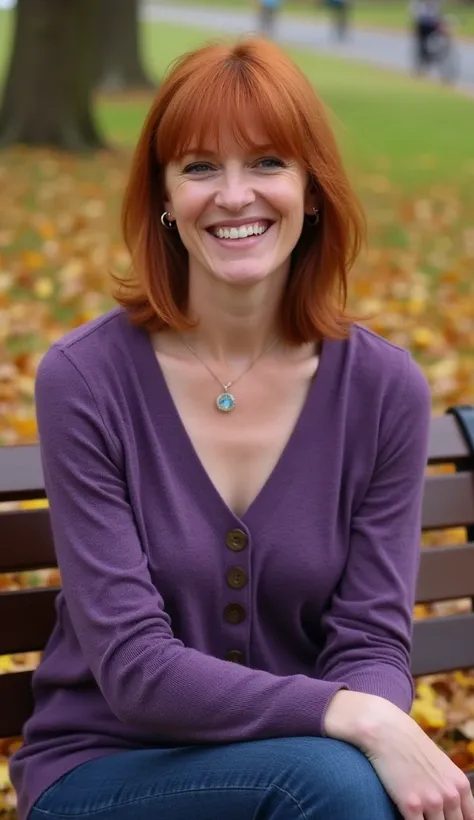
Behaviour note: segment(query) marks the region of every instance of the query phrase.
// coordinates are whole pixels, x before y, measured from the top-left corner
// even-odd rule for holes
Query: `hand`
[[[474,800],[467,777],[460,770],[428,737],[412,718],[383,698],[356,692],[340,691],[333,698],[326,713],[325,728],[327,734],[357,745],[368,757],[385,788],[405,820],[474,820]]]
[[[459,768],[434,744],[417,724],[406,714],[397,709],[399,713],[391,725],[386,725],[372,751],[366,753],[384,786],[405,820],[474,820],[474,803],[469,782]]]

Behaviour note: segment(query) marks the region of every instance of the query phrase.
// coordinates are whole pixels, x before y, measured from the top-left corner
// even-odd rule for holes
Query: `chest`
[[[222,390],[217,382],[197,361],[180,366],[165,354],[157,352],[157,357],[186,434],[206,474],[228,507],[238,516],[242,516],[256,498],[271,476],[297,428],[310,390],[316,387],[314,380],[319,360],[315,354],[290,362],[275,362],[253,373],[248,373],[229,389],[236,401],[234,410],[224,414],[216,408],[216,398]]]

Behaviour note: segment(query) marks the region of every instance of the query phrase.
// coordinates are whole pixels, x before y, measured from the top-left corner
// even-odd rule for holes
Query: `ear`
[[[304,198],[304,211],[306,215],[313,215],[314,211],[313,208],[319,208],[319,198],[317,194],[313,180],[309,178],[306,188]]]

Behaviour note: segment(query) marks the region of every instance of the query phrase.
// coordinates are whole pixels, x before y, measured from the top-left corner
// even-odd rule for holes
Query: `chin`
[[[275,266],[257,264],[259,265],[221,266],[218,270],[213,272],[213,276],[221,282],[225,282],[237,286],[250,286],[270,278],[275,271]]]

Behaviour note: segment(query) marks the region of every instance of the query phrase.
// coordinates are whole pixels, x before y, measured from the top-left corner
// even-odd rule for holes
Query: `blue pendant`
[[[224,392],[217,397],[216,402],[217,408],[222,412],[228,412],[232,411],[235,407],[235,398],[229,392]]]

